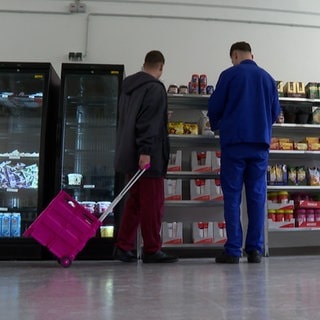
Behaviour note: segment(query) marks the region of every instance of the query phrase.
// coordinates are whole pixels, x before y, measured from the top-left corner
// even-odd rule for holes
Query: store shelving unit
[[[221,249],[222,245],[200,245],[192,243],[190,223],[194,221],[206,220],[210,221],[223,220],[223,201],[195,201],[186,199],[179,201],[166,201],[164,221],[182,221],[184,225],[184,245],[163,245],[167,249],[176,252],[183,256],[198,256],[211,254],[216,250]],[[269,229],[266,222],[265,245],[265,255],[281,254],[302,253],[312,253],[320,251],[320,228],[303,228]],[[188,181],[195,178],[210,179],[218,178],[215,173],[192,172],[190,168],[190,151],[195,150],[219,150],[219,137],[214,135],[210,136],[194,135],[170,135],[171,150],[183,149],[182,172],[167,172],[167,178],[184,180],[183,193],[188,195]],[[169,110],[173,111],[172,121],[198,122],[202,110],[207,110],[208,95],[181,95],[168,95]],[[278,150],[270,150],[269,163],[283,163],[297,165],[320,166],[320,151]],[[307,136],[319,136],[320,125],[316,124],[276,123],[273,127],[273,137],[287,137],[296,141],[302,140]],[[279,98],[282,107],[295,109],[306,108],[310,111],[315,106],[320,106],[320,99],[286,98]],[[290,193],[303,192],[320,193],[320,186],[278,186],[267,186],[267,191],[281,191],[286,190]]]
[[[266,254],[287,254],[300,252],[305,254],[312,253],[318,253],[320,250],[320,228],[293,228],[267,229],[266,238]],[[298,166],[303,165],[307,167],[320,167],[320,151],[280,150],[270,150],[269,163],[283,163],[289,165]],[[308,124],[285,123],[281,124],[274,124],[273,129],[273,137],[287,137],[297,142],[302,140],[308,136],[312,136],[319,137],[319,133],[320,125],[316,124]],[[280,104],[288,110],[302,110],[306,108],[307,112],[312,112],[312,107],[320,106],[320,99],[293,98],[279,97]],[[304,192],[312,194],[320,193],[320,186],[300,185],[293,186],[283,185],[267,186],[267,191],[288,191],[289,195],[298,192]]]
[[[219,150],[219,137],[214,135],[169,135],[171,148],[171,153],[182,149],[182,171],[168,171],[166,179],[182,179],[182,200],[170,200],[165,202],[165,206],[164,221],[169,222],[183,222],[183,244],[176,244],[162,245],[166,250],[177,254],[181,257],[199,257],[213,255],[215,250],[221,250],[222,244],[196,244],[192,242],[192,222],[201,221],[223,221],[223,201],[219,200],[190,200],[190,179],[216,179],[220,176],[214,172],[201,172],[191,171],[191,167],[190,160],[192,151],[210,151]],[[174,94],[168,96],[169,110],[173,113],[170,121],[180,121],[197,123],[201,116],[201,110],[206,111],[208,102],[209,95]]]

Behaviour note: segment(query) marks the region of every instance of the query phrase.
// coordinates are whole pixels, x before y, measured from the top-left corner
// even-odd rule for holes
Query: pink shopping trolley
[[[137,171],[136,173],[109,206],[107,210],[98,218],[96,217],[81,205],[62,189],[47,207],[28,228],[23,235],[25,237],[32,237],[42,245],[46,247],[58,258],[58,262],[64,267],[69,267],[76,256],[84,247],[89,239],[95,236],[98,230],[107,216],[112,212],[114,208],[132,186],[142,175],[147,168]]]

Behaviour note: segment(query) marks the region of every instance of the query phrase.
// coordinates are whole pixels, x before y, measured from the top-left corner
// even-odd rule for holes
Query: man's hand
[[[139,160],[139,167],[141,170],[147,167],[148,166],[150,166],[150,155],[147,155],[141,154]]]

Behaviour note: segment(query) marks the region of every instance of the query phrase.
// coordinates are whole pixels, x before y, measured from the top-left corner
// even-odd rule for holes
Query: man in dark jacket
[[[233,66],[222,72],[217,83],[216,88],[209,101],[208,114],[212,129],[219,129],[221,150],[221,184],[224,197],[224,213],[226,224],[227,240],[223,254],[215,259],[217,263],[239,263],[239,258],[241,254],[243,235],[240,217],[240,207],[243,183],[245,187],[247,204],[248,224],[245,246],[248,263],[260,263],[264,242],[263,234],[264,230],[266,190],[266,174],[268,162],[269,148],[272,131],[272,126],[280,112],[277,88],[274,79],[254,62],[250,45],[245,42],[237,42],[231,46],[230,55]]]
[[[174,262],[178,259],[161,251],[161,241],[160,234],[164,203],[164,179],[167,169],[169,154],[169,143],[167,129],[167,96],[165,86],[158,80],[162,74],[164,63],[164,57],[160,51],[152,51],[146,54],[143,70],[126,78],[123,82],[119,103],[118,116],[118,125],[115,158],[115,171],[131,177],[138,169],[142,169],[149,165],[151,166],[138,181],[134,184],[129,193],[122,216],[115,249],[115,258],[125,262],[136,262],[136,257],[132,252],[136,244],[137,232],[140,224],[143,241],[143,263]]]

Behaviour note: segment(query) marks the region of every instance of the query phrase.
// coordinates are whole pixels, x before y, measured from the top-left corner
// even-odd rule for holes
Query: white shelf
[[[162,247],[165,248],[173,248],[171,249],[177,248],[188,249],[192,250],[197,249],[206,249],[215,248],[219,248],[223,247],[223,244],[215,244],[217,243],[209,244],[200,244],[186,243],[184,244],[163,244]]]
[[[320,155],[320,151],[300,150],[270,150],[270,154],[287,155]]]
[[[267,190],[289,190],[287,191],[294,190],[303,190],[316,191],[320,190],[320,186],[302,186],[304,185],[299,186],[295,186],[283,185],[279,186],[273,185],[268,185],[267,188]]]
[[[273,128],[286,128],[290,129],[295,128],[314,129],[319,129],[320,127],[320,125],[318,124],[305,124],[287,123],[275,123],[274,125],[273,123]]]
[[[268,232],[300,232],[311,231],[320,232],[320,228],[311,227],[299,228],[293,227],[295,228],[284,228],[272,229],[268,229]]]
[[[297,102],[305,102],[316,103],[320,103],[320,99],[311,99],[307,98],[291,97],[279,97],[279,101]]]
[[[165,206],[168,207],[182,207],[184,206],[189,207],[193,206],[194,207],[222,207],[223,205],[223,201],[219,200],[208,200],[204,201],[198,200],[166,200],[165,202]]]
[[[168,171],[166,175],[166,178],[171,179],[216,179],[220,177],[219,173],[214,172],[210,172],[190,171]]]

